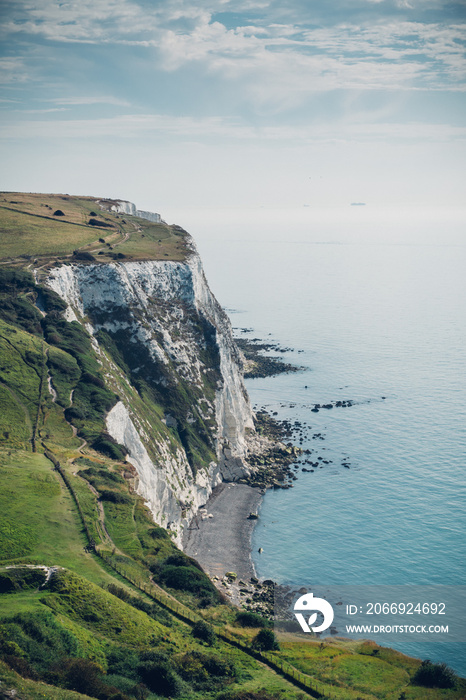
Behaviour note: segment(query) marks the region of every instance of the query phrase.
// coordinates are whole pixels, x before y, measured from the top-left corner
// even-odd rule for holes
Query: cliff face
[[[160,223],[162,220],[160,214],[143,210],[138,210],[134,203],[123,200],[118,200],[112,207],[111,205],[111,210],[117,213],[130,215],[145,219],[155,223]]]
[[[230,322],[209,289],[199,256],[194,251],[185,262],[153,261],[85,265],[75,264],[54,267],[46,283],[68,303],[68,319],[83,323],[93,338],[94,348],[104,368],[107,383],[121,398],[107,416],[107,429],[111,436],[127,448],[129,460],[137,471],[136,489],[147,501],[156,522],[175,531],[177,543],[181,542],[181,530],[200,506],[205,503],[213,487],[222,480],[235,480],[248,474],[246,436],[248,429],[253,429],[252,413],[241,375],[241,358],[232,337]]]

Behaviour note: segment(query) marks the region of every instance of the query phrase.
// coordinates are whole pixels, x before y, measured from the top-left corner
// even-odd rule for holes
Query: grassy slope
[[[130,260],[161,259],[184,260],[187,252],[185,235],[180,230],[162,223],[156,224],[139,218],[126,215],[118,215],[100,207],[97,198],[38,194],[12,193],[0,193],[0,261],[38,258],[42,264],[55,256],[68,257],[77,249],[93,254],[99,262],[108,262],[120,253]],[[101,227],[89,225],[91,217],[105,225]],[[61,210],[65,216],[53,216],[56,210]]]
[[[144,655],[149,649],[164,653],[180,677],[187,677],[177,697],[199,699],[216,698],[225,680],[208,673],[189,653],[212,654],[236,665],[236,678],[230,685],[231,691],[256,692],[263,688],[283,698],[300,698],[300,691],[264,665],[218,639],[213,649],[192,637],[191,628],[135,588],[93,553],[85,550],[89,540],[84,528],[110,562],[145,586],[152,576],[163,586],[166,557],[178,556],[178,565],[189,566],[191,580],[200,582],[200,590],[169,588],[168,592],[211,623],[226,627],[248,644],[258,631],[237,627],[234,610],[222,603],[200,608],[201,599],[215,601],[207,579],[179,554],[165,531],[153,525],[149,512],[132,488],[134,473],[130,464],[99,454],[77,436],[65,417],[70,391],[79,379],[80,370],[68,347],[49,345],[41,334],[40,315],[31,305],[34,295],[27,286],[17,294],[23,306],[8,313],[8,322],[0,319],[0,584],[6,565],[42,564],[64,567],[47,589],[20,587],[14,592],[0,594],[0,653],[11,659],[13,649],[19,656],[19,665],[35,658],[33,634],[45,635],[48,628],[55,630],[44,648],[49,644],[53,660],[62,654],[60,643],[70,642],[69,659],[84,658],[103,667],[102,683],[107,677],[131,698],[137,697],[128,690],[133,682],[112,667],[112,653],[120,648],[124,655]],[[283,634],[278,656],[319,681],[327,696],[344,700],[398,700],[402,692],[411,700],[465,697],[466,686],[461,683],[456,690],[431,690],[410,685],[410,678],[420,663],[391,650],[380,649],[374,656],[374,645],[338,640],[321,645]],[[69,689],[52,688],[37,680],[23,679],[0,661],[0,690],[16,688],[22,698],[85,698]],[[73,198],[59,202],[58,196],[39,201],[36,196],[28,196],[18,205],[36,214],[41,203],[53,208],[69,208],[69,221],[82,222],[95,209],[95,199]],[[124,391],[153,429],[166,431],[156,409],[104,358],[104,369],[113,371],[115,391]],[[164,247],[162,229],[150,223],[151,236],[130,238],[128,245],[155,246],[155,235],[161,235],[160,248]],[[44,453],[45,447],[54,454],[79,503],[80,511],[64,480]],[[46,384],[49,371],[59,394],[55,403]],[[37,233],[37,246],[46,240],[45,228]],[[172,245],[179,245],[179,235],[167,233]],[[119,597],[102,589],[113,585]],[[121,598],[131,594],[133,605]],[[20,196],[6,195],[11,200],[20,201]],[[134,608],[135,599],[144,610]],[[71,683],[66,678],[54,682]]]

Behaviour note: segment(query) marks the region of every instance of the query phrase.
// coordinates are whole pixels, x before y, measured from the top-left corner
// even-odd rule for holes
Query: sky
[[[159,211],[176,208],[229,208],[346,207],[354,201],[382,207],[465,207],[466,121],[466,0],[198,0],[194,2],[182,0],[1,0],[0,111],[1,161],[0,190],[56,192],[128,199],[141,208]]]

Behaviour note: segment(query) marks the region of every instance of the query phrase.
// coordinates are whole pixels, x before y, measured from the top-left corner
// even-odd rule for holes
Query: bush
[[[163,654],[155,652],[148,652],[141,656],[141,662],[137,669],[142,680],[152,692],[165,696],[174,697],[178,696],[181,692],[183,687],[181,679],[172,668],[169,659]]]
[[[171,627],[173,623],[172,619],[168,612],[159,605],[155,603],[151,603],[138,597],[132,595],[120,586],[111,583],[106,587],[109,592],[135,608],[145,613],[154,619],[160,622],[167,627]],[[119,671],[115,671],[115,673],[120,673]]]
[[[58,209],[53,213],[53,216],[65,216],[64,212],[62,210]]]
[[[4,268],[0,270],[0,291],[9,291],[13,289],[35,288],[34,276],[29,271],[12,268]]]
[[[136,651],[123,647],[115,646],[107,653],[108,673],[122,676],[135,682],[140,681],[140,676],[137,670],[140,660],[138,653]]]
[[[266,626],[266,621],[258,614],[253,612],[243,611],[239,611],[236,616],[236,620],[241,626],[246,627],[256,628],[260,627],[262,628]]]
[[[87,261],[95,261],[96,259],[91,253],[84,251],[75,250],[74,252],[73,250],[73,255],[74,259],[78,260]]]
[[[279,645],[275,633],[270,629],[261,629],[256,636],[253,641],[253,647],[262,651],[266,651],[279,650]]]
[[[103,672],[102,667],[87,659],[75,658],[60,662],[60,670],[64,678],[64,686],[81,693],[96,697],[100,695],[103,689],[103,684],[100,677]]]
[[[38,680],[39,676],[27,661],[23,658],[18,656],[12,655],[5,655],[4,658],[5,662],[17,673],[24,678],[28,678],[34,680]]]
[[[67,308],[67,304],[57,293],[52,290],[45,287],[40,287],[40,297],[45,309],[47,313],[59,313],[63,311]]]
[[[131,497],[127,495],[112,491],[104,490],[100,492],[100,500],[114,503],[119,504],[127,504],[132,502]]]
[[[74,656],[78,649],[76,640],[72,634],[61,626],[50,612],[41,611],[33,613],[20,613],[11,618],[3,621],[1,632],[2,640],[7,644],[6,653],[11,653],[15,648],[14,657],[20,656],[24,658],[33,670],[40,678],[44,679],[57,658]],[[15,669],[19,669],[19,662],[11,661],[16,664]]]
[[[419,667],[413,677],[412,682],[418,685],[431,688],[453,688],[456,684],[456,677],[452,669],[451,669],[444,663],[437,664],[433,663],[429,660],[425,660]]]
[[[279,696],[276,694],[271,694],[265,690],[259,690],[258,692],[250,691],[246,691],[229,691],[221,693],[216,696],[216,700],[278,700],[283,696]],[[302,697],[304,698],[304,694]]]
[[[96,450],[109,457],[116,460],[124,461],[127,453],[126,448],[122,445],[118,444],[109,434],[102,432],[92,444],[92,447]]]
[[[46,581],[46,573],[40,569],[14,568],[0,574],[0,593],[16,592],[22,590],[39,588]]]
[[[184,566],[186,567],[193,566],[199,570],[204,573],[203,569],[197,561],[181,552],[176,553],[171,555],[165,559],[164,563],[165,565]]]
[[[214,643],[216,638],[215,633],[212,626],[201,620],[201,621],[196,622],[192,629],[192,635],[197,638],[205,642],[211,647]]]
[[[103,221],[99,221],[99,220],[94,218],[90,218],[88,222],[88,225],[108,228],[113,228],[113,224],[107,223]]]
[[[166,530],[160,527],[155,527],[148,530],[147,534],[153,539],[170,539],[168,534]]]
[[[191,592],[198,595],[214,597],[218,600],[218,593],[206,574],[190,565],[186,566],[182,566],[168,565],[164,564],[161,568],[160,573],[160,578],[163,583],[172,588]]]
[[[108,592],[117,597],[121,600],[125,602],[129,602],[133,597],[127,590],[115,584],[111,583],[107,585]]]
[[[237,674],[234,664],[219,657],[197,651],[192,651],[183,654],[175,658],[175,663],[178,671],[183,679],[192,683],[196,690],[209,690],[234,680]]]

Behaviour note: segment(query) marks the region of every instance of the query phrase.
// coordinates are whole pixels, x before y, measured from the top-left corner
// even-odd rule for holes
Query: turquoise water
[[[180,223],[192,232],[198,243],[212,290],[229,313],[234,327],[254,329],[250,336],[269,339],[295,350],[284,355],[284,359],[306,367],[304,372],[246,382],[253,405],[278,412],[278,417],[305,423],[302,446],[331,463],[312,473],[299,473],[293,489],[267,492],[253,539],[254,560],[259,575],[284,583],[321,584],[462,584],[465,580],[466,528],[465,487],[466,405],[465,401],[466,295],[466,260],[464,214],[386,213],[352,211],[328,212],[188,212]],[[404,642],[398,646],[409,653],[446,662],[466,676],[465,645]],[[355,401],[352,407],[311,412],[311,406],[344,399]],[[311,439],[314,433],[321,433],[325,440]]]

